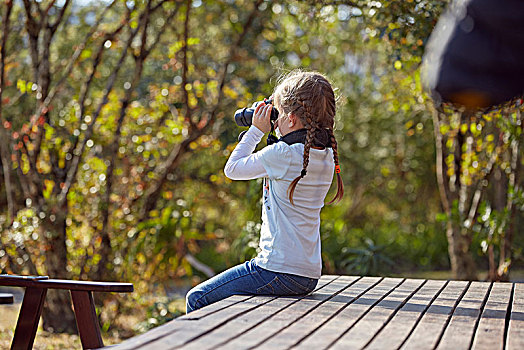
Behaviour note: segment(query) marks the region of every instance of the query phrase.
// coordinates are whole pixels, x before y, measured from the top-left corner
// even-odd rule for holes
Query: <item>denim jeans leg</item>
[[[186,297],[186,311],[187,313],[203,307],[236,294],[245,295],[249,295],[256,294],[256,289],[267,282],[257,272],[257,268],[253,260],[236,266],[225,271],[198,285],[189,291]]]
[[[257,266],[252,258],[252,260],[236,266],[225,271],[198,285],[189,291],[186,297],[186,312],[188,313],[233,295],[303,295],[312,291],[316,285],[318,280],[306,277],[270,271]]]
[[[284,273],[273,272],[265,270],[273,275],[272,279],[265,285],[258,289],[256,294],[263,295],[277,295],[281,296],[304,295],[309,293],[314,290],[314,289],[317,284],[318,280],[313,278],[305,277]]]

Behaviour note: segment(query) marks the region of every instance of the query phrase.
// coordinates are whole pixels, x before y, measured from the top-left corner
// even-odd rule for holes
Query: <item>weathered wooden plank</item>
[[[469,282],[463,281],[450,281],[424,314],[407,340],[404,344],[401,349],[433,349],[437,344],[440,339],[442,331],[447,324],[450,316],[469,285]]]
[[[281,334],[275,339],[270,339],[275,343],[293,346],[297,345],[301,348],[325,348],[334,342],[362,316],[366,314],[371,308],[385,296],[396,288],[403,280],[399,278],[386,278],[377,283],[371,280],[366,284],[356,284],[341,294],[339,299],[325,305],[318,309],[315,314],[309,315],[302,321],[293,328],[286,332]]]
[[[342,313],[350,305],[367,292],[369,297],[373,297],[368,291],[373,290],[391,289],[390,281],[386,282],[381,278],[364,277],[360,280],[334,297],[327,300],[302,318],[290,326],[269,339],[263,344],[270,348],[275,349],[290,348],[318,329],[334,317]],[[399,279],[397,285],[402,280]],[[337,325],[340,329],[341,324]]]
[[[197,320],[203,318],[212,314],[223,310],[233,305],[238,303],[243,302],[253,297],[252,295],[234,295],[230,297],[209,305],[203,308],[194,311],[188,314],[179,317],[178,320]]]
[[[128,350],[142,348],[142,347],[159,339],[170,335],[174,333],[177,329],[171,323],[176,321],[174,320],[150,330],[143,334],[136,336],[125,341],[117,345],[109,346],[103,349],[110,348],[113,350]]]
[[[472,348],[478,350],[503,350],[504,340],[506,317],[511,296],[513,285],[512,283],[494,283],[493,285],[487,302],[482,313],[481,317],[475,336]]]
[[[97,292],[133,292],[133,285],[130,283],[108,282],[90,281],[63,280],[61,279],[49,279],[48,276],[30,276],[10,275],[2,274],[0,277],[0,285],[10,286],[25,287],[55,289],[60,289]]]
[[[219,312],[214,313],[202,319],[194,320],[189,319],[181,320],[176,319],[171,322],[174,332],[168,337],[162,337],[146,345],[140,347],[140,349],[148,350],[157,349],[169,350],[182,346],[191,341],[215,329],[223,326],[235,318],[243,314],[251,311],[277,298],[273,296],[259,296],[250,298],[240,303],[235,304]]]
[[[360,349],[366,346],[373,338],[386,324],[392,317],[404,304],[421,286],[426,281],[422,280],[410,279],[403,282],[388,295],[377,303],[371,310],[346,332],[341,330],[342,337],[335,342],[330,348],[335,349]],[[308,342],[304,342],[302,348],[314,348]],[[311,340],[315,340],[319,338],[313,335],[307,339]],[[318,341],[313,342],[318,343]]]
[[[524,349],[524,283],[515,283],[514,285],[513,298],[510,317],[509,326],[507,337],[507,350],[519,350]]]
[[[365,349],[370,350],[398,349],[401,345],[411,332],[417,321],[435,298],[441,292],[447,281],[439,280],[428,280],[408,301],[387,324],[384,328]]]
[[[200,319],[226,309],[231,306],[247,300],[253,298],[253,296],[241,295],[235,295],[210,305],[204,308],[195,311],[188,315],[182,316],[163,325],[140,335],[127,340],[116,346],[112,347],[113,350],[126,350],[139,348],[171,334],[180,329],[180,327],[177,322],[184,320],[191,321]],[[194,314],[196,316],[189,317]]]
[[[358,283],[362,281],[353,276],[342,276],[325,287],[302,299],[298,302],[292,305],[283,312],[276,314],[266,321],[253,328],[227,343],[220,346],[219,349],[243,349],[255,347],[266,343],[268,339],[297,322],[302,322],[302,318],[317,308],[329,299],[334,299],[341,294],[335,295],[350,286],[352,282]],[[362,278],[368,281],[368,285],[372,281],[376,283],[381,278]]]
[[[438,345],[438,349],[452,349],[456,350],[463,349],[469,349],[472,343],[476,326],[482,311],[483,304],[486,302],[491,285],[491,283],[485,282],[476,282],[471,283],[466,293],[457,306],[448,325],[445,330],[442,338]]]
[[[243,314],[232,320],[226,325],[227,332],[220,328],[210,331],[203,336],[185,345],[183,349],[195,349],[199,350],[208,349],[215,349],[221,345],[225,344],[253,328],[261,324],[276,314],[285,310],[293,304],[305,298],[307,296],[291,296],[289,297],[279,297],[248,313]],[[340,276],[330,276],[332,279],[322,278],[317,285],[315,292],[317,292]],[[359,277],[352,277],[356,280]]]

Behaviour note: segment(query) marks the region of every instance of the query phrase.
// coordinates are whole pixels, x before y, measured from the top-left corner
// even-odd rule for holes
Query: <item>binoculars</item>
[[[247,107],[240,109],[236,110],[234,117],[235,121],[238,126],[248,127],[252,125],[252,119],[256,108],[259,104],[263,102],[267,104],[273,104],[273,99],[266,99],[263,101],[259,101],[254,103],[251,107]],[[278,112],[276,108],[272,108],[270,117],[270,121],[273,122],[277,120],[278,116]]]

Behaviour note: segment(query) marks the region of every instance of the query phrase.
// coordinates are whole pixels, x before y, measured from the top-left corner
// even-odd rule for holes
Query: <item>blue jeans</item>
[[[231,268],[215,276],[191,289],[186,296],[186,312],[188,313],[233,295],[302,295],[310,293],[317,286],[318,279],[289,274],[270,271],[262,268],[256,265],[254,259]]]

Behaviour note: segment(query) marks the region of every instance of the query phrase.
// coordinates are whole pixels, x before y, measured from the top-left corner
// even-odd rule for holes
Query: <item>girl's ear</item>
[[[289,123],[290,124],[288,124],[290,128],[304,128],[304,126],[301,121],[300,118],[295,115],[291,113],[291,114],[288,115]]]
[[[293,114],[291,112],[288,116],[289,122],[289,127],[293,127],[297,122],[298,118]]]

